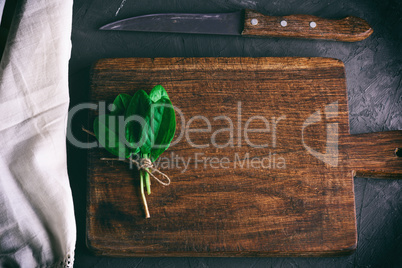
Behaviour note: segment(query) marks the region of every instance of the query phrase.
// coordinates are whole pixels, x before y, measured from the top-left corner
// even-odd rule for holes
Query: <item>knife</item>
[[[163,32],[180,33],[203,34],[234,35],[250,36],[273,37],[308,38],[311,39],[322,39],[351,42],[360,41],[366,38],[372,34],[373,30],[365,20],[357,17],[351,16],[341,19],[326,19],[310,15],[269,16],[250,10],[245,10],[228,13],[188,14],[182,13],[169,13],[144,15],[125,19],[110,23],[101,27],[100,30],[138,31],[149,32]]]

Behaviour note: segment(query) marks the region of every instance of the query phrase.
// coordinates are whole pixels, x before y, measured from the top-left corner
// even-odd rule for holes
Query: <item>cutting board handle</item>
[[[346,136],[346,140],[342,143],[346,150],[348,157],[348,163],[353,172],[354,177],[374,178],[383,178],[402,179],[402,131],[389,131],[387,132],[371,133]]]

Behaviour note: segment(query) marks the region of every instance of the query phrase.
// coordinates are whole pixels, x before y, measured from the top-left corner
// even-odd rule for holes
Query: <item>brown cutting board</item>
[[[133,94],[142,88],[148,92],[157,84],[163,85],[176,109],[177,127],[172,146],[155,163],[159,169],[170,176],[172,182],[167,188],[152,180],[152,194],[147,197],[151,218],[146,219],[141,203],[138,171],[124,162],[100,160],[104,157],[114,157],[103,148],[90,149],[88,160],[87,246],[98,254],[122,256],[321,256],[347,253],[356,249],[357,239],[352,170],[358,169],[363,175],[374,174],[383,177],[401,169],[401,161],[395,154],[395,141],[400,145],[402,138],[401,132],[378,133],[375,139],[362,135],[353,138],[348,133],[348,113],[344,65],[340,60],[324,58],[127,58],[99,60],[93,67],[90,100],[98,105],[101,100],[110,104],[119,93]],[[92,111],[89,117],[90,126],[99,111]]]

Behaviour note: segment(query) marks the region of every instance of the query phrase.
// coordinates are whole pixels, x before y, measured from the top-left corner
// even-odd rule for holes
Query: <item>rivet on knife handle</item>
[[[373,30],[369,24],[364,20],[357,17],[351,16],[341,19],[326,19],[310,15],[272,16],[267,16],[251,10],[245,10],[245,15],[244,28],[241,35],[259,36],[282,37],[298,38],[321,39],[352,42],[363,40],[372,34]]]

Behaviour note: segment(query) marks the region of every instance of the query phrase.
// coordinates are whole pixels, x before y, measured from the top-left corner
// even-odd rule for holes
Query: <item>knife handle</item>
[[[271,16],[267,16],[251,10],[245,10],[244,28],[241,35],[252,36],[283,37],[317,39],[322,39],[351,42],[360,41],[366,38],[372,34],[373,30],[369,24],[364,20],[357,17],[351,16],[341,19],[326,19],[310,15]]]

